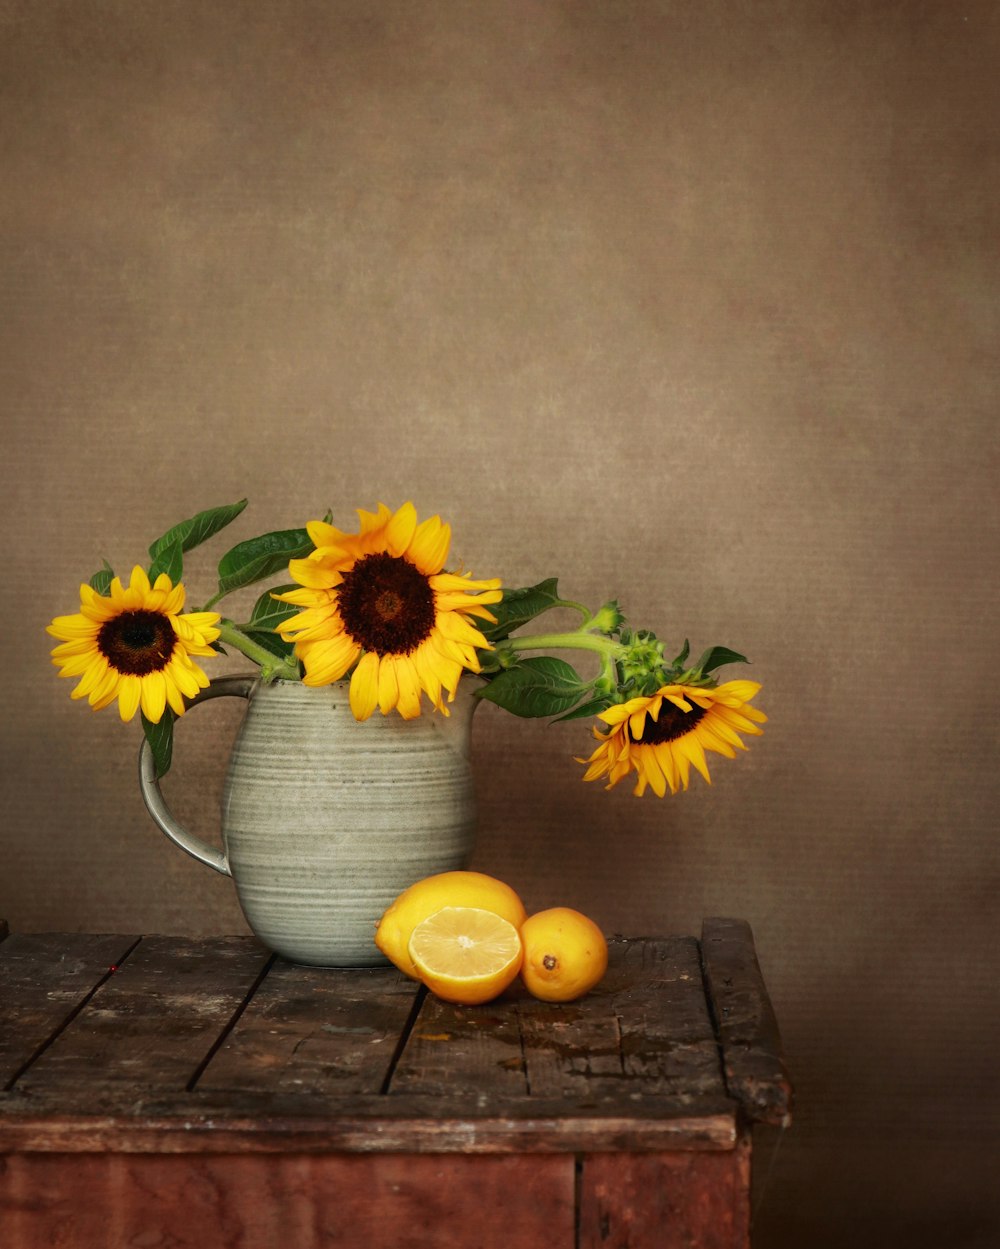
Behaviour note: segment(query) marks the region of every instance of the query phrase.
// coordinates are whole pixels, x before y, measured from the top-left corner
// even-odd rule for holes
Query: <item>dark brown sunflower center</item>
[[[658,719],[654,721],[651,716],[647,715],[641,740],[643,744],[655,745],[673,741],[691,731],[707,713],[694,703],[690,712],[685,712],[666,699],[662,703]]]
[[[97,647],[113,668],[121,674],[143,676],[167,667],[177,641],[177,637],[167,617],[156,611],[137,610],[125,612],[104,623],[97,636]]]
[[[362,557],[344,577],[338,591],[338,602],[346,630],[352,638],[366,649],[381,654],[409,654],[431,634],[435,619],[434,595],[426,576],[406,560],[383,552]]]

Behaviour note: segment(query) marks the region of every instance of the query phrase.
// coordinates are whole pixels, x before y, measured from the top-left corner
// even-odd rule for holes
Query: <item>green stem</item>
[[[206,602],[200,610],[203,611],[210,611],[221,599],[225,597],[228,592],[220,590]]]
[[[586,606],[578,602],[571,600],[560,599],[552,605],[555,608],[568,608],[573,609],[581,613],[585,620],[589,620],[593,618],[592,614]]]
[[[262,678],[268,683],[276,679],[296,681],[300,678],[296,660],[283,660],[250,639],[230,621],[222,620],[219,625],[220,634],[219,641],[239,651],[260,666]]]
[[[578,649],[596,652],[607,658],[612,659],[624,654],[627,648],[621,643],[610,638],[580,631],[519,636],[508,638],[497,644],[497,651],[507,650],[514,651],[560,649]]]

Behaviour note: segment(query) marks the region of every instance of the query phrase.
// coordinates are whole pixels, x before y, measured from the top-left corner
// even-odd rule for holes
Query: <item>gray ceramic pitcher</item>
[[[469,751],[474,700],[464,680],[447,717],[429,710],[411,722],[394,713],[357,722],[351,713],[346,682],[312,689],[294,681],[264,684],[252,676],[215,679],[191,704],[224,695],[247,698],[247,711],[233,747],[223,795],[221,852],[182,828],[168,810],[157,781],[151,752],[144,741],[140,754],[140,785],[145,804],[156,823],[181,849],[234,881],[240,905],[253,932],[267,947],[293,962],[324,966],[367,966],[386,962],[373,943],[375,924],[393,899],[412,882],[433,873],[466,866],[474,846],[475,810]]]

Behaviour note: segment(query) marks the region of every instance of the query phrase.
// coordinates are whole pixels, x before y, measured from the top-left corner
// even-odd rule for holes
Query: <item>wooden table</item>
[[[251,938],[22,934],[0,941],[0,1237],[13,1248],[319,1249],[342,1245],[368,1249],[730,1248],[748,1245],[751,1126],[788,1121],[791,1095],[776,1026],[746,923],[707,919],[701,937],[612,939],[609,973],[597,990],[575,1004],[545,1005],[514,989],[486,1007],[448,1006],[392,970],[329,970],[295,966],[269,955]]]

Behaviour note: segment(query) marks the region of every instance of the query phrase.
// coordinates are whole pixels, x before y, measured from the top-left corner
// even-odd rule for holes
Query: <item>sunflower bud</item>
[[[602,606],[589,623],[588,628],[593,631],[597,631],[611,636],[625,623],[625,617],[621,611],[617,600],[610,600]]]

